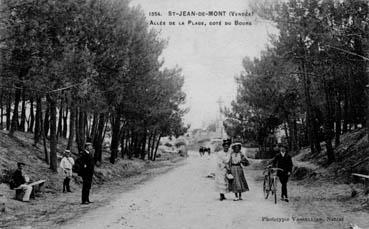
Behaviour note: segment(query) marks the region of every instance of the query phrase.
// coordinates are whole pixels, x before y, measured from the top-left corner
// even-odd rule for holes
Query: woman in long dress
[[[241,153],[241,143],[237,143],[233,145],[232,146],[232,151],[230,155],[229,165],[231,173],[232,174],[234,178],[230,183],[230,191],[234,192],[235,193],[235,197],[234,201],[242,200],[242,192],[249,191],[249,188],[244,174],[243,167],[241,166],[246,166],[248,165],[248,161],[245,156]]]
[[[223,150],[218,152],[217,155],[217,160],[216,164],[217,164],[215,175],[215,179],[216,189],[220,194],[220,201],[222,201],[227,198],[225,198],[225,193],[228,193],[229,191],[228,179],[226,177],[227,172],[229,169],[229,152],[230,144],[231,144],[230,140],[223,140]]]

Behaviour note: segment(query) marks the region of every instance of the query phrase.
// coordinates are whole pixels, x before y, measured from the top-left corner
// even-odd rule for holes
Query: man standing
[[[17,165],[18,168],[17,169],[13,174],[13,186],[16,188],[22,188],[20,189],[24,190],[24,195],[22,199],[22,201],[27,202],[29,202],[30,197],[32,190],[32,186],[31,186],[27,184],[30,180],[28,176],[24,173],[23,168],[25,165],[24,163],[20,162],[18,162]]]
[[[80,160],[81,160],[80,177],[81,175],[83,181],[82,192],[82,204],[88,204],[92,203],[89,198],[89,195],[91,187],[94,170],[94,159],[92,153],[93,148],[91,143],[87,142],[85,145],[85,150],[83,151]]]
[[[278,146],[280,153],[278,153],[272,161],[273,167],[282,169],[284,171],[278,171],[277,174],[282,185],[281,190],[282,194],[281,195],[282,200],[289,202],[288,198],[287,189],[287,185],[288,179],[292,171],[293,164],[292,161],[291,156],[287,154],[285,145],[280,144]]]
[[[70,150],[65,150],[64,153],[63,157],[61,161],[60,166],[62,168],[63,172],[65,178],[63,182],[63,193],[67,191],[67,192],[71,192],[70,186],[70,182],[72,175],[72,168],[74,164],[74,160],[71,156],[70,154],[71,154]]]

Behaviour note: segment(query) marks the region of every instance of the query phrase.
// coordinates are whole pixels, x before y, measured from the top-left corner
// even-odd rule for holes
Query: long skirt
[[[239,165],[232,165],[231,168],[231,172],[234,178],[230,183],[229,185],[230,191],[235,193],[249,191],[249,189],[244,173],[243,168]]]

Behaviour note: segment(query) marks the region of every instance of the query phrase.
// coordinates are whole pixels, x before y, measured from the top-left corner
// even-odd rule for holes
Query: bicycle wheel
[[[274,201],[276,205],[277,203],[277,181],[275,177],[274,176],[273,183],[273,187]]]
[[[264,177],[263,188],[264,198],[267,199],[269,195],[270,188],[269,186],[268,177],[266,176]]]

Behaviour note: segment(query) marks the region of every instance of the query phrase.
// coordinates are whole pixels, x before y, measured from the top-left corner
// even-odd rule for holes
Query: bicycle
[[[267,199],[268,199],[270,191],[274,196],[274,201],[276,205],[277,203],[277,171],[283,171],[283,169],[277,168],[273,168],[270,166],[268,166],[264,171],[263,173],[264,177],[263,188],[264,198]]]

